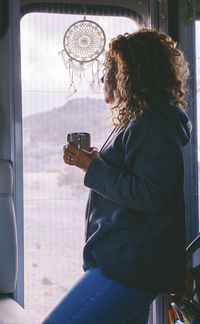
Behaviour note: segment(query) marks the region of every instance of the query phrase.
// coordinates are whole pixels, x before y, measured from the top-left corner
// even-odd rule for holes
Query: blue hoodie
[[[182,147],[188,143],[190,138],[190,131],[188,123],[188,118],[184,111],[175,106],[170,105],[159,107],[153,107],[147,111],[124,128],[116,127],[101,151],[100,156],[92,161],[85,175],[84,184],[91,189],[86,210],[86,241],[83,253],[83,267],[85,271],[91,267],[99,267],[105,276],[129,288],[147,290],[158,293],[173,292],[182,292],[185,288],[185,219],[183,185],[184,179],[184,169],[182,153]]]

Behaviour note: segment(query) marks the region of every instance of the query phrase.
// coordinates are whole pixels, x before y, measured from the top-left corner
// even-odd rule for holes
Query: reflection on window
[[[102,89],[98,90],[92,89],[87,81],[83,81],[77,93],[68,90],[69,81],[67,72],[58,53],[62,48],[63,35],[69,26],[83,17],[75,15],[47,14],[33,13],[23,17],[21,25],[22,73],[23,135],[24,183],[24,213],[25,235],[25,308],[33,311],[37,316],[39,323],[71,287],[82,274],[82,249],[84,242],[84,226],[85,208],[88,194],[88,190],[83,186],[84,173],[76,168],[65,165],[62,158],[62,148],[65,141],[66,133],[80,131],[91,133],[91,144],[99,149],[106,139],[112,128],[109,118],[109,110],[104,102]],[[90,18],[101,25],[107,36],[107,46],[110,39],[118,34],[136,31],[137,25],[129,18],[95,16]]]

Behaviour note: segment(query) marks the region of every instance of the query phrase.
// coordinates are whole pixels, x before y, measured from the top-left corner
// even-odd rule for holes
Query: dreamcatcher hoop
[[[80,63],[87,63],[92,61],[98,58],[103,52],[105,48],[106,41],[106,37],[104,32],[101,26],[95,22],[90,20],[83,19],[83,20],[78,21],[71,25],[67,30],[64,35],[63,42],[64,49],[66,53],[71,59],[76,61]]]

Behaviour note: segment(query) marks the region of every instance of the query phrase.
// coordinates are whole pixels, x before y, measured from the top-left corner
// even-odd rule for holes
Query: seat
[[[17,264],[18,254],[16,221],[14,205],[12,196],[13,188],[13,171],[12,166],[10,162],[6,160],[0,160],[0,324],[28,324],[35,323],[32,316],[31,316],[11,297],[16,288],[17,274],[18,265]]]
[[[0,294],[9,294],[14,292],[16,286],[17,274],[17,237],[16,224],[15,213],[12,195],[13,181],[13,172],[12,167],[10,162],[5,160],[0,160]]]

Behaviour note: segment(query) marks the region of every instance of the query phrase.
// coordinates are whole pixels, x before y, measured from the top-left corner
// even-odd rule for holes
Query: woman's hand
[[[65,163],[69,165],[72,165],[76,166],[86,172],[92,160],[100,156],[100,155],[97,148],[93,147],[91,147],[87,150],[81,149],[77,149],[71,142],[67,145],[64,145],[63,149],[64,153],[63,158]]]

